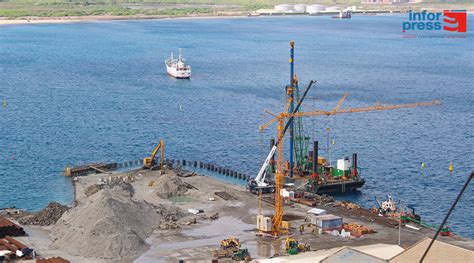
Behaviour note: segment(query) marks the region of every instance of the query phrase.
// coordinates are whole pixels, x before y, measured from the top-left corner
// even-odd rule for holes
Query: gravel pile
[[[43,209],[38,212],[28,216],[18,219],[19,223],[25,225],[34,225],[47,226],[55,224],[61,217],[65,212],[69,210],[68,206],[60,204],[56,202],[50,202],[47,207]]]
[[[107,187],[88,197],[85,204],[72,209],[59,220],[52,230],[52,234],[53,246],[69,253],[73,255],[84,256],[113,260],[122,259],[132,259],[144,252],[148,249],[145,239],[150,232],[157,227],[162,217],[157,211],[156,207],[144,201],[138,201],[131,198],[129,186],[117,185],[114,187]]]
[[[187,191],[187,187],[177,175],[173,174],[164,174],[157,179],[155,183],[156,189],[156,193],[159,197],[167,199],[173,197],[182,195]]]

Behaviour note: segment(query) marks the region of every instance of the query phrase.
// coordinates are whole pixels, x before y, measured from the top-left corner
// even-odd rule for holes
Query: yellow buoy
[[[4,109],[5,108],[7,107],[7,102],[8,101],[4,100],[3,105]]]
[[[451,160],[449,167],[449,171],[452,172],[453,172],[453,164]]]
[[[425,167],[425,163],[423,161],[421,164],[421,169],[424,169]]]

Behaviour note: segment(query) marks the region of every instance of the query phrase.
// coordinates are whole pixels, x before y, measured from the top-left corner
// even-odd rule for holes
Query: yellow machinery
[[[310,246],[307,244],[300,243],[295,239],[287,237],[285,241],[285,244],[286,252],[291,255],[297,254],[299,252],[305,252],[310,250]]]
[[[221,243],[221,249],[224,250],[238,251],[240,249],[241,245],[241,244],[238,238],[234,237],[230,237],[230,238],[222,240]]]
[[[151,156],[149,157],[144,158],[143,163],[144,168],[151,169],[156,165],[156,162],[155,157],[159,150],[160,151],[161,149],[160,164],[160,170],[163,170],[164,158],[164,141],[161,139],[159,143],[155,148],[153,151]]]
[[[280,192],[283,188],[284,174],[283,166],[284,158],[284,136],[289,125],[295,117],[316,116],[326,115],[327,116],[339,114],[375,111],[389,110],[405,108],[411,108],[423,106],[441,105],[441,101],[437,100],[434,100],[430,102],[423,102],[407,104],[389,105],[382,105],[378,104],[373,106],[357,108],[350,108],[340,109],[341,105],[348,95],[346,92],[332,111],[319,110],[307,112],[299,112],[300,107],[309,90],[316,81],[310,81],[310,82],[298,104],[292,113],[288,111],[293,100],[293,96],[290,96],[288,100],[284,111],[278,114],[275,114],[269,111],[264,111],[269,114],[274,117],[273,118],[258,128],[262,131],[270,125],[277,122],[276,158],[275,181],[275,200],[274,215],[272,219],[272,235],[277,236],[283,234],[284,226],[282,225],[283,211],[283,201]],[[292,84],[295,85],[298,81],[296,75],[293,76]],[[290,42],[291,48],[295,47],[293,41]],[[292,92],[291,86],[289,86],[288,93]],[[284,121],[288,119],[286,126]]]

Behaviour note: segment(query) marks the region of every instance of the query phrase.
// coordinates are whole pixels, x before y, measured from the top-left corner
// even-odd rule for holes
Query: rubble
[[[183,211],[183,210],[175,206],[168,206],[161,204],[156,207],[157,214],[158,213],[164,220],[169,221],[177,221],[187,215],[189,215]]]
[[[56,202],[50,202],[47,207],[43,209],[36,213],[19,218],[18,221],[20,224],[27,225],[34,225],[47,226],[55,224],[64,213],[69,210],[68,206],[60,204]]]
[[[161,222],[159,226],[159,229],[164,230],[175,229],[179,228],[179,225],[177,223],[173,222]]]

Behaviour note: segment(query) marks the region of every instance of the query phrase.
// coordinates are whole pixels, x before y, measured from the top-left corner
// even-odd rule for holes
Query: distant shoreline
[[[24,17],[13,19],[4,19],[0,18],[0,26],[7,25],[16,25],[39,24],[62,24],[67,23],[90,22],[109,21],[132,20],[150,20],[173,19],[215,19],[238,18],[267,17],[277,17],[298,16],[302,16],[301,14],[271,15],[264,14],[260,15],[238,14],[220,14],[218,15],[206,14],[200,15],[190,15],[178,16],[160,15],[148,16],[144,15],[130,16],[125,15],[123,16],[101,15],[95,16],[79,16],[57,17]],[[364,14],[360,13],[356,15],[387,15],[400,14],[405,13],[399,11],[391,13],[382,11],[379,13],[370,13]],[[469,15],[474,11],[468,10]]]
[[[109,21],[132,20],[146,20],[169,19],[207,19],[230,18],[238,18],[249,17],[246,15],[198,15],[176,16],[115,16],[102,15],[98,16],[88,16],[66,17],[50,17],[44,18],[40,17],[28,18],[6,19],[0,19],[0,26],[5,25],[15,25],[38,24],[60,24],[67,23],[88,22]]]

